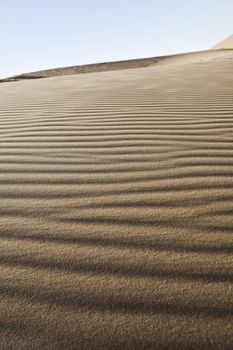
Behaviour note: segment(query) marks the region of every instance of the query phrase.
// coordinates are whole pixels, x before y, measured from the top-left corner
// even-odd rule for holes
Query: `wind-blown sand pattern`
[[[233,141],[233,50],[218,50],[175,58],[144,68],[5,83],[0,85],[0,250],[0,305],[0,349],[6,349],[191,349],[233,349],[233,256]]]

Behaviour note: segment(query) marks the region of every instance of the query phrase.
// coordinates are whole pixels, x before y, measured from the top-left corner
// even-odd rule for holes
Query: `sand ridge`
[[[233,236],[233,97],[232,71],[233,63],[233,50],[218,50],[174,60],[167,64],[115,71],[4,83],[0,85],[0,265],[0,305],[0,349],[229,349],[233,347],[232,319],[233,315]]]
[[[222,50],[217,51],[213,49],[215,52],[209,50],[196,52],[176,54],[174,55],[162,56],[147,58],[141,58],[121,61],[109,62],[97,63],[85,65],[74,66],[57,68],[37,71],[33,72],[25,73],[10,77],[0,79],[0,83],[11,82],[16,81],[36,79],[64,76],[79,74],[97,73],[122,70],[135,69],[148,67],[156,65],[165,65],[174,63],[177,64],[188,62],[188,63],[208,59],[212,57],[220,56],[224,55],[224,51]]]

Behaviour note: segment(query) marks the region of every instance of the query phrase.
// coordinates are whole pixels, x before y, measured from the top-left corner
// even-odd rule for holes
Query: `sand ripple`
[[[228,50],[182,60],[171,60],[170,64],[153,65],[145,68],[6,83],[0,85],[0,291],[1,295],[0,336],[1,349],[190,349],[229,349],[233,347],[233,256],[233,86],[232,82],[233,50]]]

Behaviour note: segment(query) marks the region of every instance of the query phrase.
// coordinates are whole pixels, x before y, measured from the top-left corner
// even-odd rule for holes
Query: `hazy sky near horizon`
[[[233,33],[233,0],[95,0],[0,0],[0,50],[1,54],[0,77],[3,77],[26,72],[57,67],[100,62],[154,56],[207,49]]]

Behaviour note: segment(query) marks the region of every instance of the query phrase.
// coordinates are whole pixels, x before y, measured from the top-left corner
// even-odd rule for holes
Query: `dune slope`
[[[216,50],[217,49],[231,49],[232,51],[233,47],[233,35],[230,36],[226,38],[222,41],[216,44],[212,49]]]
[[[22,349],[227,349],[233,348],[233,255],[233,83],[232,78],[233,50],[219,51],[188,56],[185,60],[171,60],[170,64],[127,70],[6,83],[0,84],[0,264],[0,346],[1,350]]]
[[[207,54],[208,58],[211,54],[209,50],[205,51],[202,51],[190,53],[186,53],[164,56],[158,57],[142,58],[130,60],[107,62],[73,66],[63,67],[51,69],[43,70],[20,74],[18,75],[0,79],[0,83],[10,82],[24,80],[39,79],[53,77],[73,75],[77,74],[98,73],[102,72],[111,71],[134,69],[147,67],[164,64],[169,64],[174,61],[182,62],[190,59],[195,60],[199,59],[200,55],[203,59]]]

